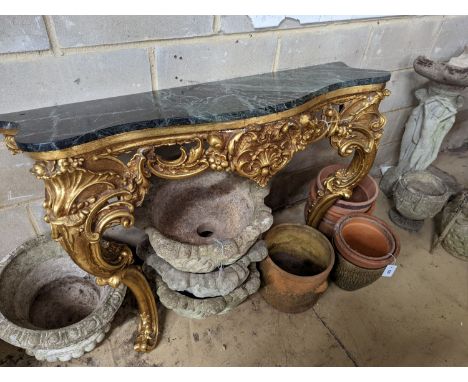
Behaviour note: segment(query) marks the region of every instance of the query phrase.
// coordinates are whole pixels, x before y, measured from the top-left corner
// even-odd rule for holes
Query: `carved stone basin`
[[[48,236],[40,236],[25,243],[0,262],[0,338],[6,342],[25,349],[27,354],[35,356],[38,360],[55,361],[67,361],[81,356],[85,352],[90,351],[103,339],[105,334],[110,328],[110,324],[125,295],[126,288],[122,285],[116,289],[108,286],[98,288],[94,278],[76,266],[62,248]]]
[[[152,197],[149,226],[145,228],[152,246],[156,249],[157,254],[176,269],[187,272],[205,273],[210,272],[222,265],[232,264],[247,252],[260,235],[270,227],[273,221],[271,210],[264,203],[264,198],[268,193],[268,189],[260,187],[247,179],[229,173],[207,172],[199,176],[179,181],[168,181],[157,187]]]
[[[156,271],[169,288],[174,291],[189,292],[198,298],[202,298],[224,296],[228,294],[245,282],[249,275],[249,267],[251,263],[262,261],[268,254],[266,246],[263,241],[258,241],[248,252],[248,253],[232,264],[214,271],[206,273],[199,273],[183,272],[174,268],[154,253],[146,256],[144,268],[146,273],[151,277],[151,270],[147,271],[149,267]]]
[[[162,304],[167,308],[173,310],[178,314],[189,318],[202,319],[214,315],[220,315],[228,312],[240,304],[259,289],[260,285],[260,275],[254,262],[249,265],[249,275],[244,283],[225,296],[221,296],[209,298],[198,298],[186,292],[181,293],[171,290],[158,274],[156,277],[156,292]]]
[[[400,178],[395,189],[394,198],[396,208],[399,213],[408,219],[421,220],[434,217],[444,206],[448,199],[450,193],[445,184],[435,175],[427,171],[413,171],[405,174]]]

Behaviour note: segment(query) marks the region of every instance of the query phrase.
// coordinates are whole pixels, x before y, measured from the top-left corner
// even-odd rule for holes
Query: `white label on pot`
[[[389,265],[387,265],[382,275],[384,277],[392,277],[397,268],[397,265],[391,264]]]

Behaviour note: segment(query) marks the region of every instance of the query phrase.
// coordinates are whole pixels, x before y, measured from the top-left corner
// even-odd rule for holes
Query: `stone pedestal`
[[[232,309],[243,301],[251,294],[257,291],[260,285],[260,279],[255,263],[264,259],[267,255],[267,250],[263,241],[257,241],[264,231],[269,229],[273,222],[271,210],[263,203],[269,189],[262,188],[249,180],[232,174],[212,172],[207,172],[197,177],[175,182],[170,180],[158,186],[145,207],[147,214],[146,223],[140,223],[147,233],[154,253],[145,255],[145,272],[149,278],[156,280],[156,291],[163,305],[181,315],[192,318],[204,318],[214,314],[222,314]]]
[[[414,62],[414,68],[417,73],[431,80],[426,88],[419,89],[414,93],[420,104],[414,108],[406,123],[401,145],[399,161],[397,166],[389,169],[384,175],[380,184],[382,190],[389,198],[393,193],[394,186],[399,178],[406,172],[426,170],[437,157],[442,141],[455,122],[455,118],[458,110],[463,104],[463,98],[460,94],[468,84],[468,47],[463,54],[453,58],[448,63],[438,63],[420,55]]]

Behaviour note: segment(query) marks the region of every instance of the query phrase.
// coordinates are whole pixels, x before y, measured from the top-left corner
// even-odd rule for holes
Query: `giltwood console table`
[[[155,300],[148,283],[140,269],[134,265],[132,252],[127,246],[102,240],[104,231],[111,226],[120,225],[130,227],[134,222],[134,208],[141,205],[149,189],[151,175],[172,179],[186,178],[210,169],[218,171],[233,171],[263,186],[292,159],[293,155],[313,142],[327,137],[340,156],[354,155],[348,168],[338,171],[324,181],[324,191],[320,191],[316,202],[309,210],[307,223],[315,227],[329,206],[339,197],[349,198],[355,185],[367,174],[374,161],[385,122],[378,109],[382,98],[390,93],[383,88],[391,76],[387,72],[349,68],[341,62],[158,91],[45,108],[0,116],[0,132],[4,133],[7,146],[14,154],[23,151],[36,161],[31,171],[45,183],[45,221],[51,225],[52,237],[59,242],[81,268],[96,277],[100,285],[108,284],[116,288],[121,282],[128,286],[137,299],[141,319],[135,344],[135,351],[149,351],[157,345],[158,321]],[[177,146],[181,155],[175,160],[165,159],[155,150],[162,146]],[[129,160],[122,159],[123,154],[132,155]]]

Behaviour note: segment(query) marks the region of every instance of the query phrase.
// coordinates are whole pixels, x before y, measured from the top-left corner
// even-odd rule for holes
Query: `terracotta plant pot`
[[[360,213],[342,217],[335,226],[333,236],[333,242],[339,257],[332,272],[332,278],[340,288],[348,290],[355,290],[368,285],[377,280],[382,274],[385,267],[393,262],[399,254],[400,250],[400,243],[398,238],[384,221],[375,217]]]
[[[353,210],[356,212],[364,212],[368,210],[372,204],[376,201],[379,191],[378,185],[370,175],[367,175],[354,189],[351,198],[347,200],[343,199],[339,199],[335,202],[335,206],[348,210]],[[333,164],[323,168],[315,179],[316,190],[323,190],[323,183],[328,176],[340,169],[344,169],[345,165]]]
[[[327,280],[335,260],[334,250],[327,238],[317,230],[309,226],[294,224],[282,224],[274,227],[266,233],[265,240],[270,255],[260,263],[260,268],[263,286],[260,291],[264,299],[277,310],[288,313],[299,313],[307,310],[315,304],[321,294],[326,290],[328,285]]]
[[[319,225],[318,229],[330,238],[333,233],[333,229],[336,223],[341,217],[354,213],[365,213],[370,214],[375,210],[376,200],[379,190],[378,186],[373,178],[368,175],[356,186],[351,197],[349,200],[340,199],[336,200],[334,204],[328,209]],[[315,180],[311,183],[309,197],[306,203],[305,212],[305,217],[307,220],[307,213],[309,206],[317,199],[317,189],[323,189],[323,181],[330,175],[337,170],[345,167],[336,164],[328,166],[321,170]]]

